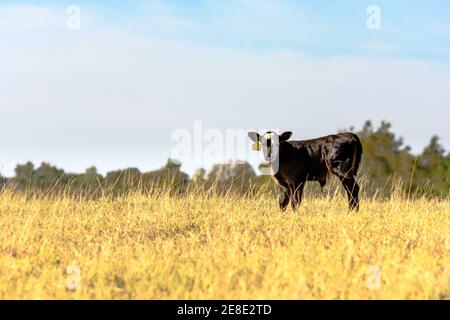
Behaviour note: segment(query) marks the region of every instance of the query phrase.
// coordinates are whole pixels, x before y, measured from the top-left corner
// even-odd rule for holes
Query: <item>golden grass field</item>
[[[387,201],[363,200],[360,213],[348,213],[345,200],[340,196],[306,199],[298,212],[279,212],[275,197],[259,196],[252,198],[206,196],[198,194],[184,197],[172,197],[166,194],[150,196],[136,194],[114,199],[80,200],[62,196],[58,198],[27,197],[4,190],[0,195],[0,299],[446,299],[450,298],[450,200],[407,200],[399,196]],[[76,285],[79,267],[80,288]]]

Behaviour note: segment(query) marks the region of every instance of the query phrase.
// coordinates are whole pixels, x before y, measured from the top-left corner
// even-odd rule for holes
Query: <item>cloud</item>
[[[360,44],[355,45],[354,48],[366,50],[366,51],[374,53],[390,53],[394,52],[398,50],[398,46],[397,45],[385,42],[377,41],[369,41],[371,42],[367,42]]]
[[[71,171],[80,171],[95,163],[102,172],[120,167],[137,166],[147,170],[161,165],[170,154],[173,143],[170,138],[173,131],[180,128],[192,129],[193,121],[201,120],[205,129],[261,128],[291,129],[298,140],[332,133],[341,128],[361,125],[367,119],[392,121],[396,131],[418,150],[427,143],[433,133],[443,136],[445,145],[450,146],[450,137],[448,133],[450,65],[444,62],[438,63],[416,60],[370,58],[358,56],[319,57],[297,50],[249,50],[163,39],[145,34],[138,35],[110,24],[94,28],[83,28],[81,32],[48,33],[37,42],[25,37],[12,43],[3,42],[0,46],[0,107],[3,121],[0,131],[0,145],[4,167],[3,173],[12,174],[15,163],[30,160],[35,162],[50,161]],[[212,162],[230,160],[227,154],[223,159],[206,158],[205,163],[185,163],[183,168],[189,172],[200,166],[209,166]],[[258,159],[251,158],[253,165]]]
[[[156,37],[175,40],[184,40],[193,41],[199,44],[210,44],[230,46],[263,46],[263,39],[268,47],[276,43],[288,43],[297,42],[305,37],[307,32],[311,31],[307,23],[307,16],[295,2],[287,1],[261,0],[257,1],[251,0],[241,0],[223,1],[205,0],[181,5],[171,1],[157,1],[143,2],[134,13],[132,21],[129,25],[130,30],[140,33],[146,33]]]
[[[0,32],[5,31],[34,31],[53,28],[57,26],[65,26],[65,18],[63,14],[58,14],[51,10],[50,8],[42,6],[26,5],[9,5],[7,6],[0,6]]]

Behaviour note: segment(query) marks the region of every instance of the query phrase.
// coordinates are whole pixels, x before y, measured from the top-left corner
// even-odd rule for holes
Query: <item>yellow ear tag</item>
[[[258,142],[255,142],[252,146],[253,151],[261,151],[261,144],[258,140]]]

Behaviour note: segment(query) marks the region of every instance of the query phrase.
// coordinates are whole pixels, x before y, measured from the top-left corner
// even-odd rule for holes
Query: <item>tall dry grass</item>
[[[0,195],[0,299],[327,299],[444,299],[450,297],[450,201],[424,198],[412,199],[395,191],[390,199],[365,198],[359,213],[348,213],[346,201],[340,193],[332,191],[320,198],[307,197],[298,212],[279,213],[275,197],[262,193],[249,197],[240,197],[231,193],[218,196],[195,192],[182,196],[173,196],[168,192],[136,193],[121,197],[102,197],[98,199],[77,198],[66,195],[50,196],[16,194],[6,189]]]

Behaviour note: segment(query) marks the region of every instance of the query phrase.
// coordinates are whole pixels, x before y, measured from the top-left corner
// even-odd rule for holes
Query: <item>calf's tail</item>
[[[355,133],[354,137],[355,141],[355,149],[353,167],[353,175],[356,176],[360,165],[362,160],[363,148],[362,144],[358,136]]]

